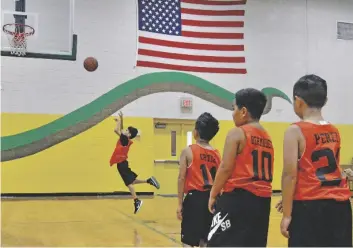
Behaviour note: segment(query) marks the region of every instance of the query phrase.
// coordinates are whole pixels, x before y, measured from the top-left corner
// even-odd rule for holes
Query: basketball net
[[[12,55],[22,56],[26,55],[27,49],[27,37],[33,35],[35,31],[34,30],[31,26],[26,25],[22,24],[17,24],[13,23],[15,24],[7,24],[3,26],[3,30],[4,32],[7,36],[10,47],[10,51]]]

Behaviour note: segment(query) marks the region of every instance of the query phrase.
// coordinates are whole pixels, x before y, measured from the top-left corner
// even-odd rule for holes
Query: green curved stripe
[[[289,102],[290,104],[291,102],[290,98],[286,95],[286,94],[279,90],[275,88],[269,87],[265,88],[263,88],[262,91],[267,97],[272,97],[270,98],[277,97],[281,98]]]
[[[5,158],[1,161],[6,161],[27,156],[48,148],[54,145],[70,138],[86,130],[102,121],[122,107],[135,100],[143,96],[159,92],[186,92],[202,98],[226,109],[231,109],[231,103],[234,98],[234,93],[196,76],[179,72],[161,72],[143,75],[128,81],[116,87],[93,101],[58,119],[40,127],[24,132],[13,135],[1,137],[1,151]],[[279,90],[274,88],[263,89],[269,100],[276,96],[284,99],[290,102],[288,96]]]
[[[283,99],[289,102],[290,103],[292,103],[290,99],[286,94],[279,90],[275,88],[269,87],[262,89],[262,92],[266,95],[268,100],[263,114],[265,114],[269,113],[272,108],[272,101],[273,97],[278,97]]]

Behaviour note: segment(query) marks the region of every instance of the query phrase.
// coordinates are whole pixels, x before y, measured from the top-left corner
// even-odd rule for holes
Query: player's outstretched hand
[[[209,198],[208,208],[210,212],[214,214],[215,211],[214,206],[215,206],[216,198],[212,197]]]
[[[121,112],[120,110],[118,114],[121,119],[123,116],[122,110]]]
[[[344,173],[349,181],[353,181],[353,170],[349,168],[347,169],[346,170],[345,168]]]
[[[279,213],[283,213],[283,207],[282,200],[280,200],[276,205],[275,207]]]
[[[182,206],[178,206],[176,213],[177,215],[177,219],[182,220]]]
[[[283,216],[282,219],[280,227],[281,232],[284,237],[289,238],[289,235],[288,228],[291,222],[292,217],[287,217]]]

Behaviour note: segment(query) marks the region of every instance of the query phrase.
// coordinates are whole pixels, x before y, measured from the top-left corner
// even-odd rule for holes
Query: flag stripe
[[[201,27],[184,25],[182,28],[182,31],[202,32],[209,33],[244,33],[245,29],[244,28],[226,27]],[[234,39],[233,37],[230,39],[228,40]]]
[[[206,50],[192,49],[180,48],[164,46],[159,46],[157,45],[140,43],[139,46],[140,49],[150,50],[163,52],[180,54],[191,55],[209,56],[224,57],[245,57],[245,51],[232,51]]]
[[[245,57],[227,57],[211,56],[195,55],[183,54],[171,53],[156,51],[144,49],[138,49],[138,54],[141,55],[156,57],[172,59],[184,60],[191,61],[213,62],[230,63],[244,63],[245,61]]]
[[[205,5],[242,5],[246,4],[246,0],[240,1],[221,1],[203,0],[181,0],[182,3],[200,4]]]
[[[245,74],[247,73],[246,69],[240,68],[242,69],[232,68],[218,68],[206,67],[188,66],[176,65],[161,63],[147,61],[143,61],[139,60],[138,62],[137,60],[137,66],[155,68],[171,70],[188,71],[195,72],[216,73],[237,74]]]
[[[181,13],[186,14],[200,15],[215,16],[228,16],[232,15],[239,16],[243,16],[245,15],[245,11],[243,10],[219,10],[221,11],[215,10],[205,10],[195,9],[185,8],[181,8]]]
[[[194,66],[198,67],[213,68],[232,68],[230,69],[236,68],[240,69],[242,68],[246,68],[245,63],[228,63],[214,62],[194,61],[189,61],[176,59],[172,59],[156,57],[141,55],[139,55],[139,60],[142,61],[149,61],[157,63],[167,64],[176,65],[189,66],[193,67]]]
[[[149,38],[164,40],[169,41],[186,43],[203,44],[227,45],[242,45],[244,44],[244,40],[236,39],[222,39],[202,38],[188,37],[169,35],[155,33],[144,31],[140,31],[138,36]],[[195,29],[193,30],[188,30],[191,31],[195,31]],[[239,30],[243,30],[240,27]],[[192,26],[187,26],[190,27]]]
[[[174,47],[181,48],[191,49],[208,50],[229,51],[244,51],[244,45],[223,45],[203,44],[196,44],[192,43],[176,42],[163,40],[143,37],[139,37],[139,42],[144,43],[157,45],[162,46]]]
[[[244,22],[242,21],[204,21],[194,20],[182,19],[182,25],[194,26],[201,27],[244,27]]]
[[[244,34],[242,33],[220,33],[202,32],[184,31],[182,31],[182,36],[188,37],[207,38],[226,39],[242,39],[244,38]]]
[[[245,9],[243,5],[206,5],[191,3],[183,3],[182,1],[181,6],[181,8],[193,9],[206,10],[213,10],[217,11],[222,10],[241,10]]]
[[[244,16],[206,16],[202,15],[186,14],[181,14],[181,18],[182,20],[184,19],[200,21],[244,21]]]

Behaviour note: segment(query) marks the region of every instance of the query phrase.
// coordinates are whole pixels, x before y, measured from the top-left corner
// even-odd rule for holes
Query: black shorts
[[[208,247],[266,247],[267,241],[271,201],[271,197],[259,197],[246,190],[240,189],[233,190],[235,191],[223,193],[217,203],[216,210],[208,236]]]
[[[210,191],[198,191],[190,191],[185,197],[183,202],[183,206],[181,228],[181,239],[182,243],[192,246],[199,246],[200,240],[207,240],[207,237],[212,220],[213,216],[208,210],[208,204],[210,193]]]
[[[117,168],[126,186],[127,186],[133,183],[136,179],[138,175],[130,169],[128,162],[126,160],[122,162],[117,164]]]
[[[352,210],[350,200],[340,202],[333,200],[313,200],[311,201],[293,201],[292,220],[289,229],[289,233],[290,237],[288,241],[288,247],[310,247],[314,246],[319,247],[352,247]]]

